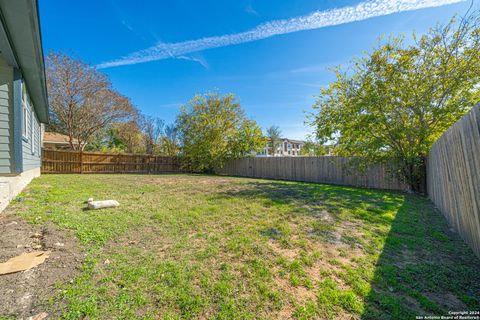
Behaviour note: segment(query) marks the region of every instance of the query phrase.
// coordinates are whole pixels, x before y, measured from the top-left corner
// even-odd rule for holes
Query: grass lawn
[[[327,185],[194,175],[44,175],[33,181],[22,195],[23,202],[13,201],[8,210],[35,224],[51,221],[60,228],[70,230],[77,237],[87,254],[80,275],[68,283],[60,285],[57,295],[51,297],[51,313],[70,319],[198,319],[321,319],[325,318],[414,319],[415,315],[442,314],[450,310],[480,310],[480,262],[471,251],[448,227],[445,220],[425,198],[406,194]],[[99,199],[117,199],[121,204],[120,208],[91,211],[82,210],[88,197]]]

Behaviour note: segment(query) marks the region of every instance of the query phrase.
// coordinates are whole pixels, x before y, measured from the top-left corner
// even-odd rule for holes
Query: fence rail
[[[427,162],[427,190],[430,198],[461,236],[470,246],[479,258],[480,256],[480,104],[446,131],[435,143],[430,150]]]
[[[381,165],[375,165],[368,168],[363,172],[355,169],[348,165],[350,159],[345,157],[339,157],[325,156],[323,157],[269,157],[247,158],[240,159],[229,162],[222,168],[216,170],[217,174],[257,178],[277,179],[307,182],[326,183],[361,187],[408,191],[408,186],[391,176],[385,166]]]
[[[42,153],[42,173],[166,173],[183,172],[179,158],[173,157],[146,155],[87,152],[52,150],[44,149]]]

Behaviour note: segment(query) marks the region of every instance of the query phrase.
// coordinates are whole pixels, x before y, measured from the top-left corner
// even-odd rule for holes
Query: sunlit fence
[[[427,189],[430,198],[445,216],[449,222],[469,245],[480,258],[480,105],[476,105],[473,110],[447,130],[434,144],[430,151],[427,163]]]
[[[171,157],[147,155],[106,153],[92,152],[65,151],[61,150],[50,150],[44,149],[42,152],[42,173],[168,173],[183,172],[179,157]]]
[[[325,183],[370,188],[394,190],[407,190],[408,186],[392,176],[389,172],[386,165],[372,165],[363,170],[357,169],[351,163],[351,158],[332,156],[324,156],[322,157],[268,157],[244,158],[232,161],[228,163],[222,168],[217,169],[216,172],[221,175],[227,175],[258,178],[275,179],[308,182]]]

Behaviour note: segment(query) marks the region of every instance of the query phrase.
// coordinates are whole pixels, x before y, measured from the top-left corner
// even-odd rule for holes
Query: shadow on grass
[[[480,261],[455,232],[449,228],[445,219],[426,198],[406,194],[404,203],[397,213],[390,230],[385,240],[383,249],[375,267],[374,275],[371,284],[372,289],[365,301],[365,309],[361,319],[413,319],[417,316],[434,315],[446,315],[450,311],[480,310]]]
[[[217,193],[214,197],[229,199],[237,197],[259,200],[263,200],[266,206],[294,204],[293,208],[298,207],[313,206],[327,210],[334,214],[342,214],[343,219],[357,219],[364,222],[364,227],[373,229],[382,228],[387,231],[380,234],[379,243],[375,253],[368,252],[371,273],[368,279],[371,289],[367,295],[362,297],[364,304],[361,319],[414,319],[416,315],[441,315],[451,311],[480,310],[480,262],[457,234],[450,230],[444,217],[436,211],[429,200],[418,196],[401,193],[318,184],[263,181],[246,183],[244,188]],[[394,212],[390,216],[384,212]]]
[[[370,210],[366,216],[359,212],[360,216],[354,217],[357,218],[371,220],[371,222],[390,223],[391,219],[384,217],[381,213],[388,210],[396,210],[400,205],[403,200],[404,194],[397,192],[393,192],[323,184],[305,183],[277,181],[264,181],[262,182],[251,182],[243,184],[244,188],[216,193],[212,198],[220,198],[229,199],[238,197],[248,199],[263,200],[266,207],[294,204],[296,208],[313,207],[319,209],[325,209],[330,213],[337,214],[346,209],[351,210],[361,208]]]

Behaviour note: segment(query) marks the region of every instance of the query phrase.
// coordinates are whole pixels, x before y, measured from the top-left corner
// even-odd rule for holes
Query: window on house
[[[284,142],[284,151],[287,151],[287,142]]]
[[[22,134],[24,138],[28,138],[28,122],[27,124],[28,118],[28,105],[26,88],[24,84],[22,82]]]
[[[31,110],[30,113],[31,114],[30,116],[31,122],[30,120],[31,127],[30,125],[31,133],[31,153],[34,154],[35,154],[36,146],[36,140],[35,135],[36,131],[35,124],[35,116],[33,112],[35,111]],[[31,109],[33,109],[32,107]]]

